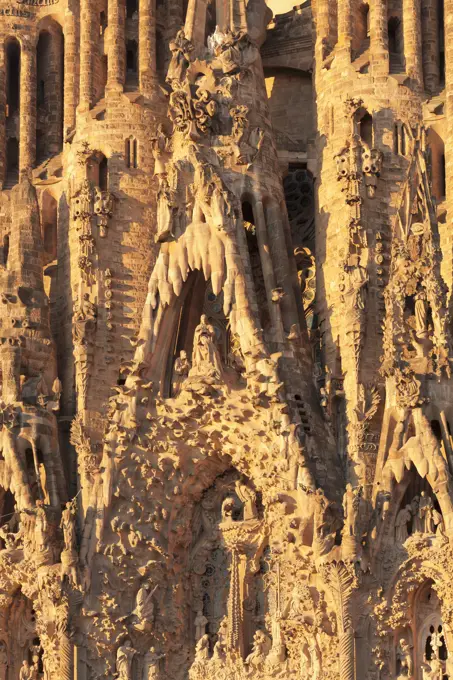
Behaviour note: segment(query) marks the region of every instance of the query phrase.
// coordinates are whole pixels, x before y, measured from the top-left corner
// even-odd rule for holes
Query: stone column
[[[187,38],[192,41],[196,48],[204,45],[205,38],[207,7],[207,0],[189,0],[185,25],[185,33]]]
[[[77,66],[78,52],[76,40],[76,25],[74,13],[67,11],[65,19],[65,33],[64,37],[65,41],[64,52],[64,110],[63,131],[64,139],[75,126],[76,96],[77,98]]]
[[[351,0],[338,0],[338,48],[342,48],[347,58],[349,55],[349,61],[351,58],[352,36],[352,15]]]
[[[20,133],[19,156],[19,166],[20,174],[30,171],[33,167],[35,163],[36,151],[36,46],[33,47],[22,45],[21,56],[20,79]]]
[[[283,342],[284,336],[282,319],[279,305],[273,302],[272,297],[272,291],[277,287],[275,277],[271,255],[263,205],[258,199],[254,205],[253,210],[256,226],[256,234],[261,264],[262,267],[269,313],[275,336],[276,342]]]
[[[122,91],[124,86],[125,78],[125,4],[124,0],[108,0],[108,15],[107,40],[108,68],[107,89],[110,91]]]
[[[438,25],[438,4],[429,0],[422,0],[422,8],[421,12],[422,22],[423,47],[422,51],[424,80],[425,89],[432,93],[436,92],[439,88],[440,82],[439,38]]]
[[[418,87],[423,87],[422,51],[421,30],[421,5],[420,0],[403,0],[403,14],[404,48],[406,67],[406,72],[416,83]]]
[[[230,0],[230,27],[233,32],[243,31],[247,31],[247,26],[246,5],[245,0]]]
[[[385,76],[389,73],[388,29],[387,3],[386,0],[374,0],[370,4],[370,52],[373,74]]]
[[[95,4],[90,0],[80,0],[80,74],[79,101],[78,111],[85,112],[91,108],[94,98],[94,57],[99,36],[99,21]]]
[[[325,42],[329,40],[329,5],[328,0],[316,0],[316,9],[315,13],[316,17],[316,45],[321,48]]]
[[[453,0],[445,0],[444,8],[445,28],[445,110],[447,121],[447,131],[445,140],[446,180],[446,194],[449,217],[449,221],[451,224],[452,218],[451,206],[453,206]],[[451,280],[446,280],[447,285],[451,288]]]
[[[146,96],[151,96],[156,86],[156,78],[157,74],[156,67],[156,0],[139,0],[139,85],[141,93]]]
[[[6,69],[5,48],[0,51],[0,190],[2,188],[6,172]]]

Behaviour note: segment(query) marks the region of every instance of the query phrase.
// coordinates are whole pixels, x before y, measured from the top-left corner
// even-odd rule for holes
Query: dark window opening
[[[107,15],[105,11],[101,11],[100,14],[99,18],[100,32],[101,37],[104,33],[107,27],[108,23]]]
[[[127,0],[126,3],[126,16],[128,19],[135,18],[134,15],[136,16],[138,12],[138,0]]]
[[[359,122],[359,126],[360,136],[363,142],[371,149],[373,146],[373,118],[369,113],[365,113],[365,115],[361,118]]]
[[[101,191],[107,191],[108,187],[108,165],[107,158],[104,156],[99,164],[99,187]]]
[[[138,143],[135,138],[131,138],[126,141],[126,164],[128,168],[138,168]]]
[[[11,138],[7,140],[6,161],[6,175],[5,188],[10,188],[18,182],[19,178],[19,141],[15,138]]]
[[[3,239],[3,264],[6,268],[8,261],[10,243],[9,235],[5,235]]]
[[[439,442],[443,441],[442,440],[442,432],[440,424],[438,420],[431,420],[431,427],[434,435]]]
[[[402,22],[396,17],[391,17],[388,23],[388,34],[389,56],[390,73],[398,73],[404,71],[404,43]]]
[[[126,55],[126,59],[127,75],[136,75],[138,70],[137,57],[138,59],[138,43],[134,40],[128,40],[127,43]]]
[[[17,40],[12,40],[8,42],[6,49],[6,58],[7,64],[6,75],[7,107],[7,117],[14,115],[19,110],[20,76],[20,65],[21,57],[20,46]]]

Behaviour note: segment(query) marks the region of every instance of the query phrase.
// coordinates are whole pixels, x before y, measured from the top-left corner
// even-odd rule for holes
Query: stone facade
[[[293,678],[300,680],[442,680],[453,677],[453,422],[451,322],[453,251],[449,214],[453,193],[453,0],[311,0],[275,17],[263,0],[0,0],[0,680],[175,680]]]

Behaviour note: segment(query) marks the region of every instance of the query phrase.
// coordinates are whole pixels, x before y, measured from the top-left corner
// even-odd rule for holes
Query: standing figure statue
[[[399,511],[396,517],[395,524],[395,538],[397,543],[404,544],[408,537],[408,531],[407,526],[410,521],[412,516],[411,511],[411,505],[407,505]]]
[[[166,655],[162,654],[158,654],[153,646],[145,655],[144,660],[144,665],[143,680],[158,680],[160,675],[159,661]]]
[[[132,680],[132,662],[133,658],[137,652],[132,646],[132,642],[127,638],[121,646],[117,649],[116,666],[117,676],[118,680]]]
[[[222,374],[222,366],[219,352],[215,343],[215,328],[209,323],[207,315],[203,314],[200,320],[200,324],[195,328],[192,358],[192,368],[189,375],[199,375],[211,377],[221,378]]]
[[[421,494],[419,506],[419,516],[421,521],[422,529],[424,533],[432,534],[435,532],[434,521],[434,513],[433,515],[434,507],[433,502],[430,496],[426,494],[426,492],[422,490]]]
[[[197,613],[194,623],[195,623],[195,641],[198,642],[205,635],[206,631],[206,625],[208,624],[208,620],[203,614],[201,608]]]

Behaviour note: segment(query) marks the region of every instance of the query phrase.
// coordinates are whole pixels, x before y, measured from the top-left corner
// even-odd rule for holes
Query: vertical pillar
[[[370,4],[370,54],[373,72],[374,75],[379,75],[386,76],[389,72],[388,30],[388,17],[386,0],[374,0]]]
[[[5,179],[6,171],[6,64],[5,49],[1,49],[0,52],[0,189],[1,191]]]
[[[230,0],[230,24],[229,28],[234,32],[245,31],[247,30],[247,26],[246,5],[245,0]]]
[[[203,46],[205,42],[205,36],[207,12],[207,0],[189,0],[185,25],[185,33],[187,38],[197,47]]]
[[[125,78],[125,7],[124,0],[108,0],[108,18],[107,39],[108,47],[107,51],[108,57],[108,68],[107,89],[111,91],[122,91],[124,86]]]
[[[23,45],[21,52],[20,83],[20,134],[19,157],[19,166],[20,174],[30,171],[34,165],[36,154],[36,49],[35,44],[31,47]]]
[[[420,0],[403,0],[403,20],[404,42],[404,48],[406,67],[406,73],[414,80],[418,87],[423,87],[422,51],[421,28],[421,5]]]
[[[344,51],[346,57],[351,58],[352,38],[352,15],[351,0],[338,0],[338,47]]]
[[[316,0],[316,8],[315,12],[316,16],[316,45],[321,48],[321,58],[325,57],[323,47],[329,38],[329,4],[328,0]]]
[[[76,78],[77,72],[77,61],[76,24],[74,14],[68,10],[65,17],[64,72],[64,103],[63,126],[63,135],[65,139],[68,134],[75,126],[76,94],[77,82]]]
[[[273,295],[272,291],[277,288],[271,255],[266,225],[264,210],[261,200],[257,200],[254,205],[253,210],[256,226],[256,234],[260,259],[262,267],[269,313],[276,340],[278,342],[284,342],[283,325],[279,305],[272,300]]]
[[[429,0],[422,0],[422,8],[421,12],[422,26],[422,52],[424,81],[425,89],[431,93],[437,92],[440,84],[439,33],[439,25],[438,4]]]
[[[445,107],[447,122],[447,128],[445,140],[446,182],[446,192],[449,223],[451,224],[453,215],[452,211],[453,205],[453,0],[445,0],[444,9],[445,31]],[[451,280],[447,280],[446,283],[451,289]]]
[[[97,46],[98,34],[97,28],[99,23],[96,6],[92,0],[80,0],[80,74],[79,101],[79,112],[87,112],[92,106],[94,99],[94,57]]]
[[[141,93],[146,96],[151,96],[156,85],[157,68],[156,67],[156,0],[139,0],[139,85]]]

